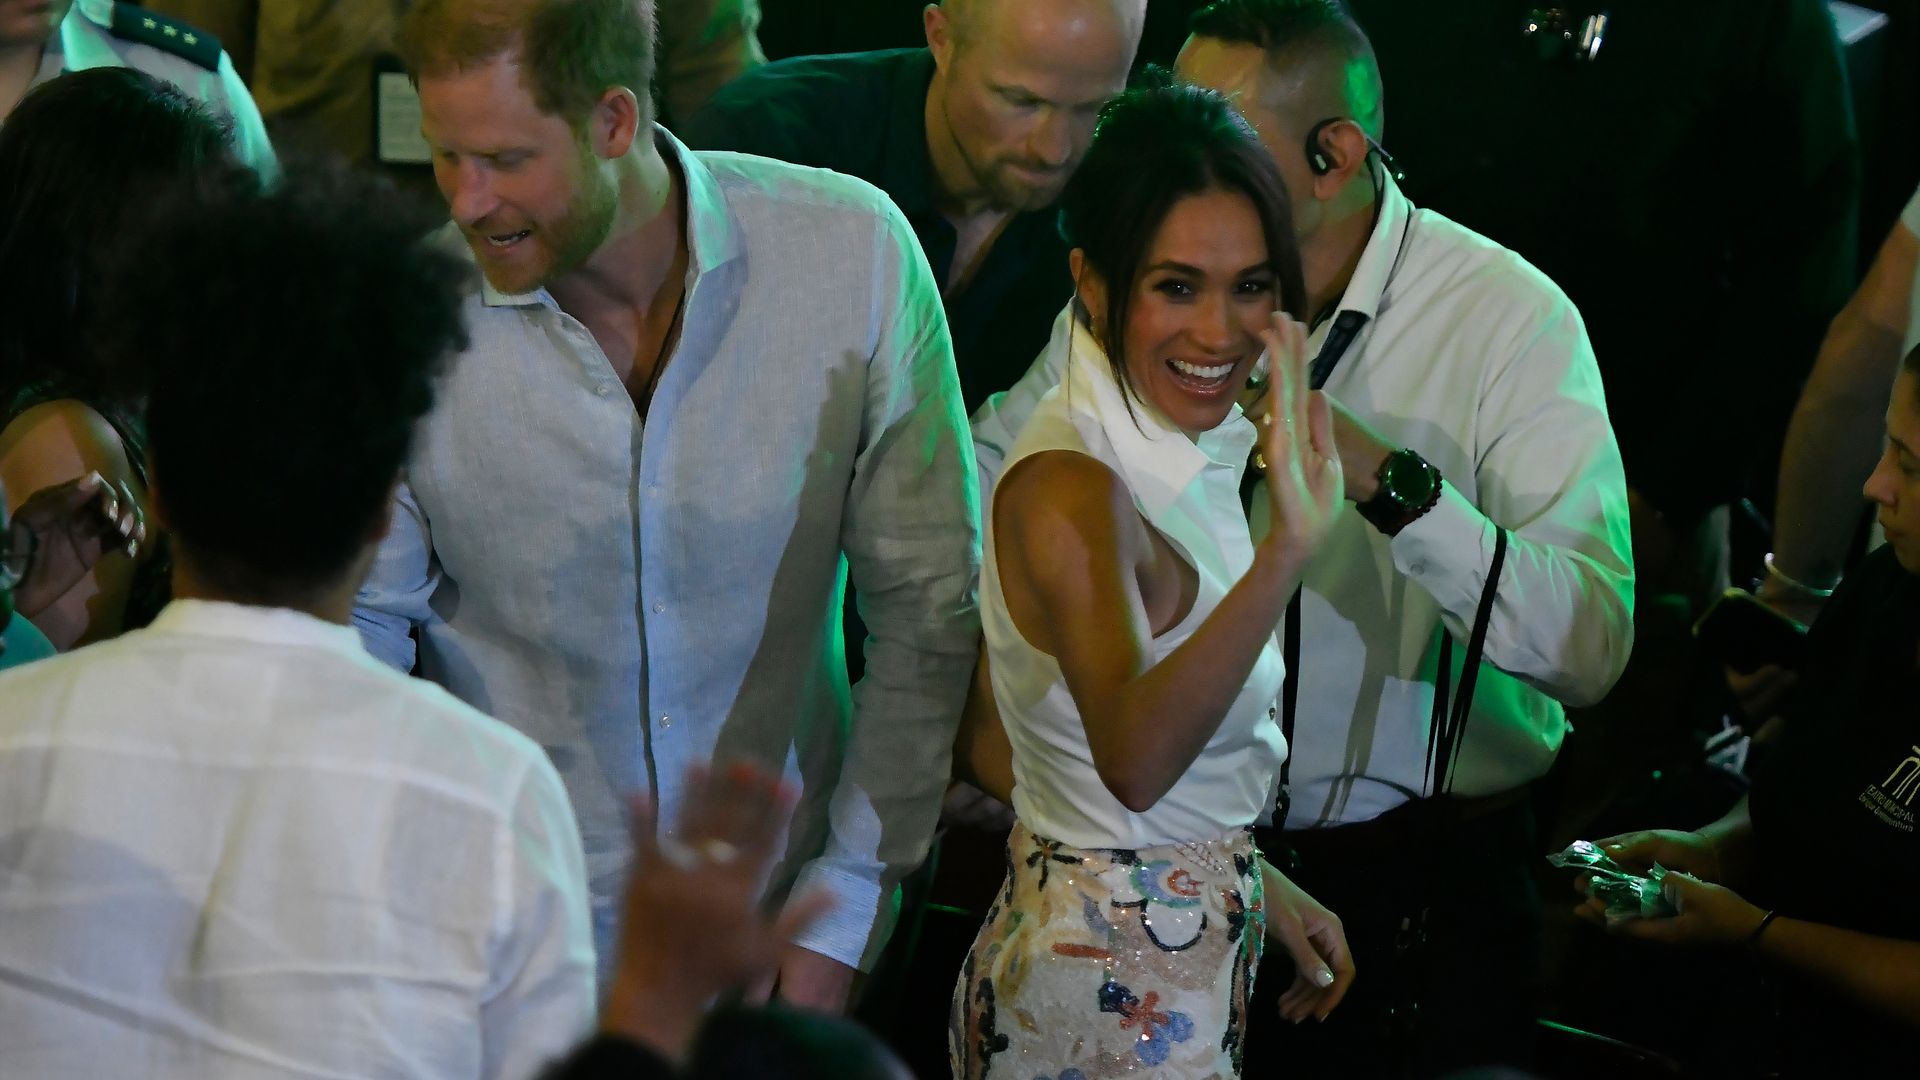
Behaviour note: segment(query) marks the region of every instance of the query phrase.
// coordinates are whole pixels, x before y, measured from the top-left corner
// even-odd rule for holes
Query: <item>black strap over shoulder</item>
[[[210,71],[219,71],[223,48],[217,38],[188,24],[130,3],[121,2],[114,5],[109,32],[117,38],[146,45],[190,61]]]

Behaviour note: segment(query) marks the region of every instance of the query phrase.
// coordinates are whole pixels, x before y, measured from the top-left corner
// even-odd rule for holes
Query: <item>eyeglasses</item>
[[[10,591],[17,587],[26,577],[32,564],[37,545],[37,537],[24,521],[15,519],[0,531],[0,590]]]

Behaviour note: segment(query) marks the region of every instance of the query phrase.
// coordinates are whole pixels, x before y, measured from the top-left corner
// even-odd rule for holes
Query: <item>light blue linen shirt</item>
[[[545,292],[508,296],[480,284],[466,306],[471,346],[451,367],[407,466],[393,521],[355,615],[371,652],[400,668],[412,667],[417,626],[420,673],[542,743],[569,787],[583,836],[598,939],[606,956],[629,850],[627,797],[650,790],[666,823],[677,820],[684,770],[707,759],[756,761],[783,773],[801,796],[771,890],[824,886],[840,902],[799,944],[847,964],[869,966],[892,926],[894,884],[924,858],[949,772],[951,745],[977,651],[978,507],[972,454],[939,293],[909,226],[880,191],[853,178],[734,153],[692,153],[660,128],[658,142],[686,180],[690,266],[683,334],[643,421],[592,335]],[[841,603],[849,569],[868,631],[866,677],[849,692],[842,641]]]

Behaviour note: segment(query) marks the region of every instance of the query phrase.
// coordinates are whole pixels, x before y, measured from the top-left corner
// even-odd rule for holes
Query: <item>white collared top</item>
[[[1287,751],[1273,709],[1285,674],[1279,648],[1272,642],[1263,650],[1239,696],[1197,759],[1163,797],[1145,813],[1128,810],[1106,787],[1094,766],[1083,719],[1054,658],[1025,641],[1009,614],[998,572],[992,529],[988,527],[981,592],[981,613],[994,693],[1012,749],[1014,807],[1020,819],[1039,835],[1078,847],[1130,849],[1221,837],[1253,823],[1271,803],[1277,770]],[[1195,631],[1252,563],[1252,546],[1237,490],[1257,433],[1236,405],[1226,421],[1194,442],[1136,397],[1131,412],[1104,354],[1085,327],[1067,320],[1058,326],[1068,378],[1044,396],[1007,458],[1007,469],[1024,458],[1055,449],[1086,454],[1113,470],[1127,486],[1141,515],[1198,574],[1198,593],[1188,616],[1151,642],[1152,662],[1162,661]]]
[[[76,0],[56,32],[46,44],[40,68],[28,89],[66,73],[105,67],[128,67],[173,85],[208,108],[216,116],[231,121],[234,157],[265,179],[277,178],[280,169],[260,112],[226,52],[220,53],[217,70],[148,44],[117,37],[109,31],[114,19],[115,0]]]
[[[1389,442],[1416,450],[1443,474],[1445,490],[1435,509],[1389,540],[1348,505],[1304,575],[1298,711],[1291,742],[1292,828],[1366,821],[1428,791],[1426,759],[1442,633],[1466,642],[1491,568],[1496,523],[1512,535],[1452,789],[1464,797],[1502,792],[1542,776],[1554,761],[1567,729],[1564,705],[1593,704],[1619,679],[1632,645],[1633,570],[1625,479],[1596,362],[1579,312],[1561,290],[1521,257],[1430,210],[1418,209],[1385,177],[1378,222],[1338,308],[1368,317],[1324,388]],[[1058,381],[1065,357],[1056,340],[1015,387],[984,404],[972,419],[983,492],[990,492],[998,459],[1045,387]],[[1308,353],[1317,356],[1338,316],[1322,320],[1308,339]],[[1267,497],[1260,491],[1252,501],[1255,535],[1264,531]]]
[[[591,939],[580,839],[560,779],[535,743],[430,685],[395,673],[366,653],[354,631],[290,610],[176,600],[147,629],[0,674],[0,1063],[0,1076],[237,1080],[528,1078],[588,1030],[594,1005]]]

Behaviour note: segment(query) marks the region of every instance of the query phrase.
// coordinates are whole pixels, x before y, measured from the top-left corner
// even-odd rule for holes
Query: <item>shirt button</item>
[[[610,387],[606,384],[600,384],[595,389],[596,396],[604,397],[608,396],[611,391]]]
[[[1410,572],[1414,575],[1424,575],[1428,569],[1428,564],[1424,561],[1416,561],[1409,566]]]
[[[659,718],[659,726],[664,729],[671,727],[671,716],[664,714]]]
[[[656,614],[662,614],[665,610],[665,603],[657,602],[652,606],[652,611]]]

